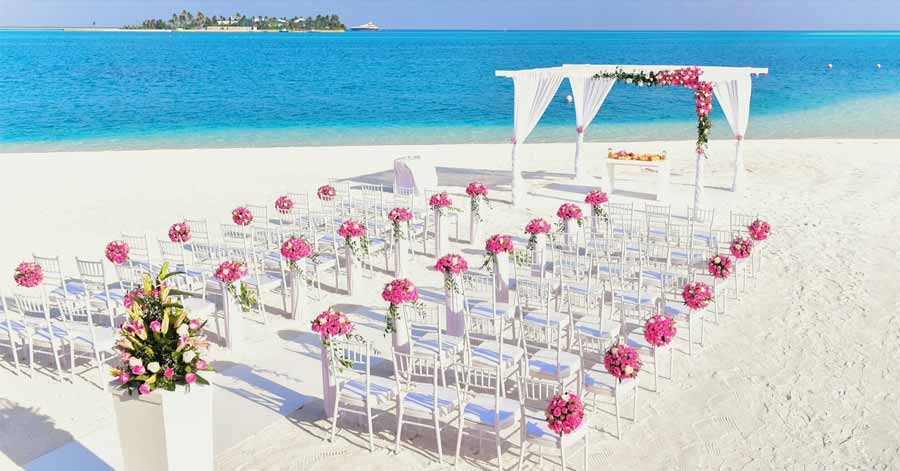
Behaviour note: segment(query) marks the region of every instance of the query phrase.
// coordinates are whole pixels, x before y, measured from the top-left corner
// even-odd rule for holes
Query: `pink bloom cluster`
[[[440,208],[448,207],[452,206],[452,201],[446,192],[441,193],[432,195],[429,200],[429,204],[433,209]]]
[[[580,426],[583,420],[584,412],[583,403],[577,395],[567,391],[564,395],[556,394],[550,401],[546,410],[546,417],[549,428],[560,436],[572,433]]]
[[[604,366],[609,373],[618,379],[634,378],[641,369],[642,363],[639,357],[638,351],[634,348],[619,344],[614,344],[606,352],[604,356]]]
[[[581,208],[577,205],[573,203],[565,203],[560,206],[557,212],[557,216],[564,221],[567,221],[571,219],[581,219],[583,215]]]
[[[550,223],[545,220],[541,218],[537,218],[532,220],[526,225],[525,230],[526,233],[531,234],[548,233],[551,231],[551,227]]]
[[[21,262],[16,268],[14,274],[14,281],[20,286],[30,288],[40,285],[43,280],[43,275],[41,266],[35,263],[27,262]]]
[[[708,115],[711,109],[713,91],[711,82],[700,81],[700,76],[703,72],[697,67],[688,67],[680,69],[659,71],[654,74],[655,78],[660,85],[681,86],[688,88],[693,89],[695,93],[695,110],[698,117]]]
[[[106,245],[105,252],[106,258],[114,264],[122,264],[128,259],[129,247],[124,241],[115,240],[110,242]]]
[[[512,241],[510,236],[495,234],[490,237],[486,242],[485,246],[485,250],[491,254],[498,254],[504,252],[512,253],[514,249]]]
[[[242,226],[247,226],[252,222],[254,218],[251,212],[248,208],[244,207],[236,207],[232,212],[232,219],[235,224]]]
[[[365,236],[366,232],[365,226],[361,223],[353,220],[347,220],[342,223],[338,230],[338,235],[344,238],[361,237]]]
[[[388,218],[392,223],[397,224],[410,221],[412,218],[412,213],[405,208],[398,207],[391,210],[388,215]]]
[[[296,237],[290,237],[284,241],[281,247],[281,254],[286,260],[295,261],[308,257],[312,255],[312,247],[305,239]]]
[[[461,256],[457,254],[448,254],[441,257],[435,264],[435,269],[445,274],[460,274],[466,272],[468,268],[466,260]]]
[[[751,255],[751,251],[753,247],[753,242],[751,239],[742,237],[736,237],[732,242],[730,246],[730,251],[733,256],[738,259],[745,259]]]
[[[278,212],[282,214],[286,214],[290,212],[294,205],[294,203],[292,199],[286,195],[284,195],[277,198],[275,202],[275,207]]]
[[[145,297],[143,288],[137,288],[127,293],[126,293],[123,299],[123,304],[126,310],[130,310],[132,305],[136,302],[140,302],[140,299]],[[160,288],[152,288],[150,297],[154,298],[158,298],[160,294]],[[162,287],[166,286],[165,283],[160,284]]]
[[[214,274],[214,277],[221,282],[230,283],[237,281],[247,275],[247,268],[242,262],[236,261],[223,261],[217,268]]]
[[[761,241],[767,239],[770,231],[770,225],[765,221],[757,219],[752,222],[748,227],[749,234],[752,239],[757,241]]]
[[[586,195],[584,202],[592,206],[597,206],[604,203],[608,202],[608,197],[606,193],[600,190],[593,190]]]
[[[348,317],[343,313],[336,311],[332,308],[327,309],[329,310],[324,311],[315,318],[311,323],[311,328],[313,332],[318,333],[321,337],[324,344],[331,338],[341,335],[349,336],[352,332],[353,326]]]
[[[712,288],[708,285],[701,282],[697,282],[692,284],[687,284],[683,287],[682,298],[687,306],[692,309],[702,309],[708,306],[713,297]]]
[[[189,225],[185,222],[179,222],[171,225],[168,232],[169,239],[173,242],[178,243],[185,243],[191,240],[191,229]]]
[[[731,274],[733,267],[733,261],[726,255],[718,254],[708,259],[708,270],[709,274],[718,279],[726,279]]]
[[[644,336],[647,342],[656,347],[661,347],[669,344],[674,339],[677,331],[673,317],[657,314],[647,319],[644,328]]]
[[[333,200],[336,195],[336,190],[333,186],[329,185],[324,185],[319,187],[317,191],[317,197],[321,200],[325,201],[329,201]]]
[[[466,190],[466,194],[471,197],[482,196],[487,196],[488,191],[485,185],[479,182],[475,181],[468,184]]]
[[[396,279],[385,285],[382,294],[382,298],[387,302],[393,305],[400,305],[409,302],[416,302],[418,299],[418,292],[416,286],[409,279]]]

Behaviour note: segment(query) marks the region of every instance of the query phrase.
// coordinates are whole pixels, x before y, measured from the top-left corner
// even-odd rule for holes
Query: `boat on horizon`
[[[370,21],[365,24],[351,27],[351,31],[379,31],[380,29],[374,22]]]

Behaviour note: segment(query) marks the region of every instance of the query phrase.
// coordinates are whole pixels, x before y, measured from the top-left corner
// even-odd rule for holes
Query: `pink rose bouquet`
[[[106,258],[111,262],[115,264],[122,264],[128,259],[129,247],[124,241],[115,240],[110,242],[106,245],[105,252]]]
[[[662,347],[667,345],[675,338],[677,331],[673,317],[657,314],[647,319],[644,328],[644,336],[646,341],[650,344],[656,347]]]
[[[277,198],[275,202],[275,207],[278,212],[282,214],[288,214],[294,206],[293,200],[287,195],[284,195]]]
[[[342,368],[347,368],[352,367],[352,362],[342,356],[332,348],[331,339],[342,336],[352,340],[354,326],[346,314],[335,310],[330,306],[328,309],[319,314],[316,318],[311,321],[311,330],[315,333],[319,334],[324,347],[329,349],[331,355],[335,355]]]
[[[507,253],[512,254],[514,250],[513,244],[510,236],[495,234],[488,238],[485,245],[485,253],[486,259],[482,265],[482,269],[486,268],[490,271],[492,271],[492,264],[497,261],[497,255],[501,253]]]
[[[692,284],[687,284],[683,287],[682,298],[687,306],[692,309],[702,309],[707,307],[713,298],[712,290],[710,286],[701,282],[697,282]]]
[[[480,215],[480,205],[483,200],[490,208],[490,201],[488,198],[488,190],[485,185],[477,181],[473,181],[468,184],[466,188],[466,193],[470,198],[470,208],[473,214],[479,221],[483,220]]]
[[[582,402],[576,394],[569,392],[562,395],[556,394],[550,401],[546,410],[546,418],[549,428],[554,432],[561,436],[572,433],[581,425],[584,415],[584,407]]]
[[[454,275],[460,275],[468,270],[468,265],[465,259],[461,256],[457,254],[448,254],[441,257],[435,264],[435,269],[444,275],[445,288],[454,292],[460,294],[459,286],[457,284]]]
[[[620,381],[624,379],[633,378],[637,375],[641,368],[642,364],[637,350],[631,347],[621,344],[613,344],[606,352],[604,356],[604,365],[606,370]]]
[[[169,239],[173,242],[178,243],[185,243],[191,240],[191,229],[189,225],[185,222],[178,222],[171,225],[168,232]]]
[[[749,234],[752,239],[756,241],[760,241],[765,240],[768,238],[770,230],[770,225],[765,221],[757,219],[752,222],[748,227]]]
[[[244,207],[236,207],[232,212],[232,219],[234,223],[240,226],[247,226],[252,222],[254,218],[251,212],[248,208]]]
[[[331,201],[335,198],[336,194],[336,190],[333,186],[329,185],[323,185],[318,188],[317,192],[317,196],[320,200],[325,201]]]
[[[14,274],[14,280],[17,285],[28,288],[32,288],[40,285],[43,280],[43,275],[41,266],[35,263],[27,262],[21,262],[16,268]]]
[[[752,239],[741,237],[736,237],[731,243],[730,247],[730,251],[733,256],[738,259],[744,259],[750,257],[753,246],[753,242]]]
[[[249,312],[251,307],[256,299],[255,294],[247,288],[246,284],[240,283],[240,289],[236,286],[238,281],[248,274],[247,268],[242,262],[236,261],[223,261],[217,268],[214,273],[215,279],[225,284],[227,291],[239,301],[241,308],[243,312]]]
[[[729,277],[733,269],[733,261],[726,255],[718,254],[708,259],[708,270],[709,274],[718,279],[725,279]]]
[[[605,210],[601,205],[608,202],[608,197],[606,193],[600,190],[593,190],[586,195],[584,202],[591,206],[593,216],[594,216],[603,220],[607,220],[607,215]]]
[[[283,258],[288,261],[288,265],[291,271],[303,276],[304,272],[299,263],[301,259],[314,256],[311,244],[301,237],[295,237],[291,236],[282,243],[280,251]]]
[[[421,308],[418,292],[416,286],[409,279],[396,279],[386,284],[382,292],[382,298],[389,303],[389,313],[386,319],[386,324],[385,333],[395,332],[396,324],[400,314],[400,306],[408,303],[412,304],[417,310]]]
[[[551,230],[551,224],[542,218],[534,218],[525,227],[525,231],[529,236],[529,238],[527,246],[529,250],[534,250],[537,245],[537,234],[549,234]]]
[[[579,226],[583,224],[583,214],[581,208],[577,205],[573,203],[564,203],[558,208],[557,215],[560,220],[564,223],[572,219],[576,220]]]
[[[436,194],[432,195],[429,200],[429,206],[440,215],[444,215],[444,211],[452,210],[452,201],[446,192]]]
[[[368,255],[368,239],[366,235],[366,228],[362,223],[352,220],[347,220],[342,223],[338,230],[338,235],[344,238],[346,245],[357,259],[361,260],[364,256]]]
[[[405,238],[400,224],[407,224],[407,230],[412,218],[412,213],[404,207],[398,207],[392,209],[388,214],[388,219],[392,225],[392,234],[395,240],[399,240]]]

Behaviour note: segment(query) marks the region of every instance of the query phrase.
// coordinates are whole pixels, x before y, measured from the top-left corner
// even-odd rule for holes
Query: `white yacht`
[[[379,31],[380,29],[376,24],[370,21],[367,23],[362,25],[351,27],[352,32],[353,31]]]

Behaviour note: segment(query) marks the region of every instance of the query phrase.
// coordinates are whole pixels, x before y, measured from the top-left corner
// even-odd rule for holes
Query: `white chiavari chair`
[[[536,320],[520,322],[520,335],[521,343],[526,353],[525,361],[526,373],[529,377],[556,382],[565,388],[573,384],[580,390],[580,380],[582,368],[580,357],[564,349],[563,342],[567,337],[564,333],[565,328],[564,324]]]
[[[653,391],[658,393],[660,389],[659,383],[660,371],[660,353],[667,355],[669,359],[668,378],[673,380],[674,376],[674,348],[672,342],[664,346],[656,346],[649,343],[646,339],[644,330],[646,326],[642,326],[632,331],[625,337],[625,345],[636,349],[643,359],[652,358],[653,363],[654,375]],[[643,366],[646,367],[646,359]],[[645,371],[644,367],[641,371]]]
[[[583,388],[585,405],[590,405],[595,416],[599,411],[598,398],[609,397],[613,399],[615,408],[614,414],[616,419],[616,437],[621,440],[621,415],[620,411],[622,403],[631,395],[633,399],[632,421],[636,421],[637,414],[638,388],[638,380],[634,378],[627,378],[620,381],[605,369],[604,356],[607,350],[615,341],[583,332],[579,332],[577,341],[582,361],[586,365],[590,364],[591,368],[585,367]]]
[[[730,225],[733,238],[738,236],[749,237],[749,227],[755,220],[760,219],[758,214],[743,213],[731,212],[730,217]],[[753,240],[754,246],[751,254],[752,268],[751,273],[754,274],[760,269],[767,244],[766,240],[759,241]]]
[[[310,216],[312,231],[312,238],[308,241],[313,245],[313,249],[316,254],[315,260],[306,261],[307,268],[311,267],[315,277],[317,295],[317,299],[322,299],[321,276],[322,271],[331,271],[334,276],[334,288],[339,289],[342,271],[340,262],[341,254],[338,248],[337,234],[334,220],[326,215],[316,214]],[[320,227],[333,236],[320,235]]]
[[[85,371],[96,368],[99,380],[97,384],[99,388],[106,390],[108,383],[108,371],[104,368],[109,360],[116,357],[115,346],[116,335],[114,327],[95,326],[92,317],[89,306],[76,300],[61,298],[56,300],[64,329],[68,335],[66,341],[69,347],[69,357],[70,375],[75,376],[75,366],[76,358],[85,358],[94,363]]]
[[[682,295],[683,287],[689,280],[683,277],[673,276],[671,282],[667,282],[661,298],[662,313],[674,318],[677,321],[688,326],[688,342],[689,348],[688,352],[691,357],[693,353],[695,324],[699,324],[698,328],[699,344],[703,345],[704,324],[706,309],[702,309],[694,310],[687,307],[684,302]],[[715,291],[712,295],[716,296]]]
[[[691,234],[694,239],[705,244],[709,243],[715,223],[715,217],[716,213],[715,209],[706,209],[688,206],[687,209],[687,218],[691,228]]]
[[[152,273],[158,271],[159,265],[154,265],[149,245],[149,238],[145,235],[141,235],[121,233],[122,240],[129,246],[128,260],[131,264],[139,266],[146,272]]]
[[[92,306],[106,312],[110,326],[117,326],[116,317],[123,302],[126,292],[120,288],[111,288],[107,281],[105,264],[100,260],[87,260],[76,257],[76,264],[82,286],[82,290],[85,294],[86,299]]]
[[[645,204],[644,208],[645,212],[645,225],[646,231],[645,236],[647,241],[666,241],[668,237],[668,229],[671,222],[671,205],[663,205]]]
[[[525,351],[520,345],[508,344],[503,336],[505,321],[502,317],[481,315],[465,310],[465,334],[466,364],[487,368],[499,367],[500,375],[503,380],[500,393],[505,397],[505,382],[518,376],[521,372],[524,365]]]
[[[352,182],[348,180],[342,180],[334,178],[330,178],[328,183],[336,189],[336,195],[334,199],[330,201],[323,201],[323,211],[327,212],[331,211],[337,217],[344,219],[352,217],[354,210],[355,202],[353,198],[352,187]],[[326,209],[326,205],[331,208]]]
[[[21,346],[23,350],[27,348],[29,344],[29,333],[26,325],[21,315],[9,309],[6,298],[2,292],[0,292],[0,319],[0,333],[5,334],[6,339],[6,343],[0,343],[0,347],[5,347],[10,349],[13,359],[16,375],[21,374],[21,368],[18,350]]]
[[[241,281],[242,284],[252,291],[256,293],[256,301],[254,305],[256,311],[262,318],[264,324],[268,324],[268,316],[264,298],[269,294],[274,294],[280,296],[282,300],[282,308],[286,313],[288,310],[287,291],[280,273],[276,274],[267,270],[263,256],[258,252],[249,251],[243,259],[247,266],[248,274]]]
[[[191,238],[189,245],[194,243],[209,244],[211,240],[209,229],[209,225],[207,219],[203,218],[204,219],[184,219],[184,222],[191,228]]]
[[[522,408],[520,430],[521,438],[519,462],[517,470],[521,471],[524,463],[526,454],[533,445],[539,447],[539,456],[538,469],[545,469],[543,461],[544,457],[543,448],[554,448],[559,451],[561,458],[561,470],[568,471],[566,455],[567,450],[580,441],[583,442],[583,466],[585,470],[589,469],[587,464],[589,445],[589,436],[590,420],[586,414],[581,425],[570,434],[561,435],[549,429],[546,418],[546,409],[549,402],[555,395],[563,392],[559,384],[554,382],[524,377],[520,388]]]
[[[424,188],[425,215],[426,235],[430,227],[432,234],[436,234],[435,230],[436,228],[433,211],[428,205],[430,199],[433,195],[445,192],[437,188]],[[453,226],[455,231],[455,239],[460,241],[461,221],[461,212],[459,211],[445,210],[443,214],[447,221],[447,227]],[[459,208],[455,203],[453,208]],[[436,254],[440,256],[444,254]]]
[[[16,305],[22,321],[25,325],[25,338],[29,352],[29,365],[32,379],[34,375],[34,357],[36,353],[52,357],[57,371],[57,380],[62,381],[61,359],[69,336],[64,326],[59,320],[51,318],[50,306],[45,294],[39,289],[40,294],[27,294],[15,293]]]
[[[436,355],[439,361],[439,368],[443,373],[451,365],[459,361],[464,348],[465,341],[464,337],[448,335],[446,331],[446,308],[444,304],[425,301],[421,301],[422,305],[421,311],[417,311],[407,304],[401,305],[401,316],[400,322],[406,322],[407,326],[406,331],[410,334],[410,338],[404,340],[408,341],[413,355],[428,357]],[[445,385],[445,377],[442,375],[442,385]]]
[[[480,446],[485,439],[493,438],[496,447],[497,465],[498,471],[503,471],[502,454],[502,443],[513,437],[521,417],[521,405],[519,401],[504,397],[503,393],[505,376],[501,370],[502,366],[498,364],[492,367],[482,367],[471,365],[456,365],[459,371],[455,377],[462,378],[464,402],[459,420],[456,448],[455,465],[459,464],[462,437],[466,433],[478,440]]]
[[[33,262],[41,266],[43,275],[44,276],[42,285],[48,290],[48,294],[51,299],[62,298],[83,298],[85,293],[83,284],[79,281],[66,277],[62,271],[60,257],[44,257],[33,254]]]
[[[394,189],[394,207],[402,207],[408,210],[412,213],[413,217],[410,223],[410,231],[413,235],[410,239],[410,250],[415,253],[415,239],[421,237],[422,241],[422,253],[426,253],[427,235],[427,218],[429,209],[426,200],[417,197],[416,188],[409,188],[399,187]]]
[[[608,226],[611,237],[630,239],[636,232],[634,203],[608,202],[609,220]]]
[[[195,264],[188,262],[184,244],[180,243],[176,243],[169,240],[158,239],[162,260],[170,262],[170,272],[183,272],[187,282],[186,289],[191,291],[200,290],[202,298],[206,300],[207,290],[207,281],[206,274],[203,269]]]

